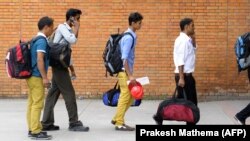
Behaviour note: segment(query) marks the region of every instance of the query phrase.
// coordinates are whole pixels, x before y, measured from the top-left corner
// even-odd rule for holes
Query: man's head
[[[180,28],[182,32],[184,32],[189,36],[194,34],[194,28],[195,30],[194,25],[193,19],[189,18],[185,18],[181,20],[180,23]]]
[[[66,21],[75,20],[79,22],[80,18],[80,16],[82,13],[82,11],[78,9],[70,8],[66,13]]]
[[[47,37],[51,35],[53,32],[54,25],[53,22],[54,22],[53,19],[47,16],[43,17],[38,21],[38,27],[39,31],[43,32]]]
[[[142,22],[143,18],[143,16],[138,12],[134,12],[130,14],[128,19],[129,23],[129,27],[130,26],[135,30],[139,30],[141,27]]]

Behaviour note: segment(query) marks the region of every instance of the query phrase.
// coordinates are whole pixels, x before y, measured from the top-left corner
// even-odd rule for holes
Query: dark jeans
[[[240,120],[245,121],[250,115],[250,102],[247,106],[238,113],[237,112],[237,116]]]
[[[192,102],[197,106],[197,99],[196,84],[194,77],[193,78],[192,74],[188,74],[190,75],[184,75],[184,79],[185,83],[184,90],[186,94],[187,100],[191,101]],[[179,75],[175,75],[175,80],[177,88],[178,95],[176,96],[179,98],[184,98],[183,93],[183,88],[178,86],[178,82],[180,78]],[[187,122],[187,125],[194,125],[194,123],[191,123]]]
[[[52,67],[52,87],[48,92],[48,94],[46,98],[44,110],[43,115],[42,123],[44,128],[54,124],[54,107],[60,95],[61,93],[65,102],[66,106],[70,123],[74,123],[78,121],[78,117],[76,100],[75,91],[72,84],[69,73],[68,69],[60,69]]]

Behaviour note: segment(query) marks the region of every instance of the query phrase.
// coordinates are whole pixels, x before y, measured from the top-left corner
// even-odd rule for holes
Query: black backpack
[[[55,36],[55,32],[57,28],[55,28],[53,34],[49,37],[48,41],[49,40],[50,51],[49,54],[50,58],[49,65],[52,67],[60,68],[60,69],[64,68],[68,68],[70,66],[70,62],[72,50],[71,51],[70,44],[68,42],[64,43],[60,43],[60,40],[59,43],[54,43],[53,41]],[[62,37],[61,41],[63,39]]]
[[[119,41],[121,40],[123,36],[128,35],[129,35],[133,38],[133,42],[131,48],[132,49],[134,45],[134,38],[132,34],[128,32],[124,32],[126,33],[118,34],[114,34],[110,35],[109,39],[106,44],[103,54],[102,58],[103,56],[104,65],[106,69],[106,75],[107,77],[107,72],[109,72],[110,76],[114,76],[113,75],[118,73],[122,69],[123,65],[123,62],[121,58],[121,49]]]
[[[49,65],[53,67],[60,68],[68,68],[70,66],[71,52],[71,47],[70,49],[69,44],[59,43],[49,43],[50,49],[49,56],[50,54],[50,60]]]
[[[31,77],[32,73],[31,58],[30,46],[29,48],[31,42],[33,42],[33,43],[39,39],[44,38],[46,41],[46,38],[42,36],[38,36],[27,42],[21,42],[17,45],[8,49],[5,60],[6,71],[8,76],[11,78],[21,79],[25,79]]]

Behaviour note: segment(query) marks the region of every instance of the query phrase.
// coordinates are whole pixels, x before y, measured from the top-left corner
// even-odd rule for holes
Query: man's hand
[[[133,76],[129,76],[130,83],[133,85],[136,85],[136,80]]]
[[[80,25],[80,22],[76,20],[74,20],[74,22],[73,27],[74,25],[73,33],[75,34],[76,38],[78,38],[78,34]]]
[[[73,25],[75,28],[79,28],[80,26],[80,22],[76,20],[74,20]]]
[[[50,88],[51,86],[51,84],[49,80],[47,79],[43,79],[43,84],[45,88]]]
[[[178,84],[178,86],[183,87],[185,86],[185,82],[183,78],[180,78]]]

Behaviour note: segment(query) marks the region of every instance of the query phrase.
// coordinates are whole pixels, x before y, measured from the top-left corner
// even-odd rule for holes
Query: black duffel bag
[[[162,125],[163,120],[179,121],[183,121],[192,123],[196,124],[200,119],[200,112],[198,107],[192,102],[188,100],[187,100],[185,92],[183,88],[183,92],[184,98],[176,98],[177,88],[176,89],[172,98],[168,100],[165,100],[160,103],[158,107],[157,113],[154,116],[155,121],[156,119],[157,124]]]

